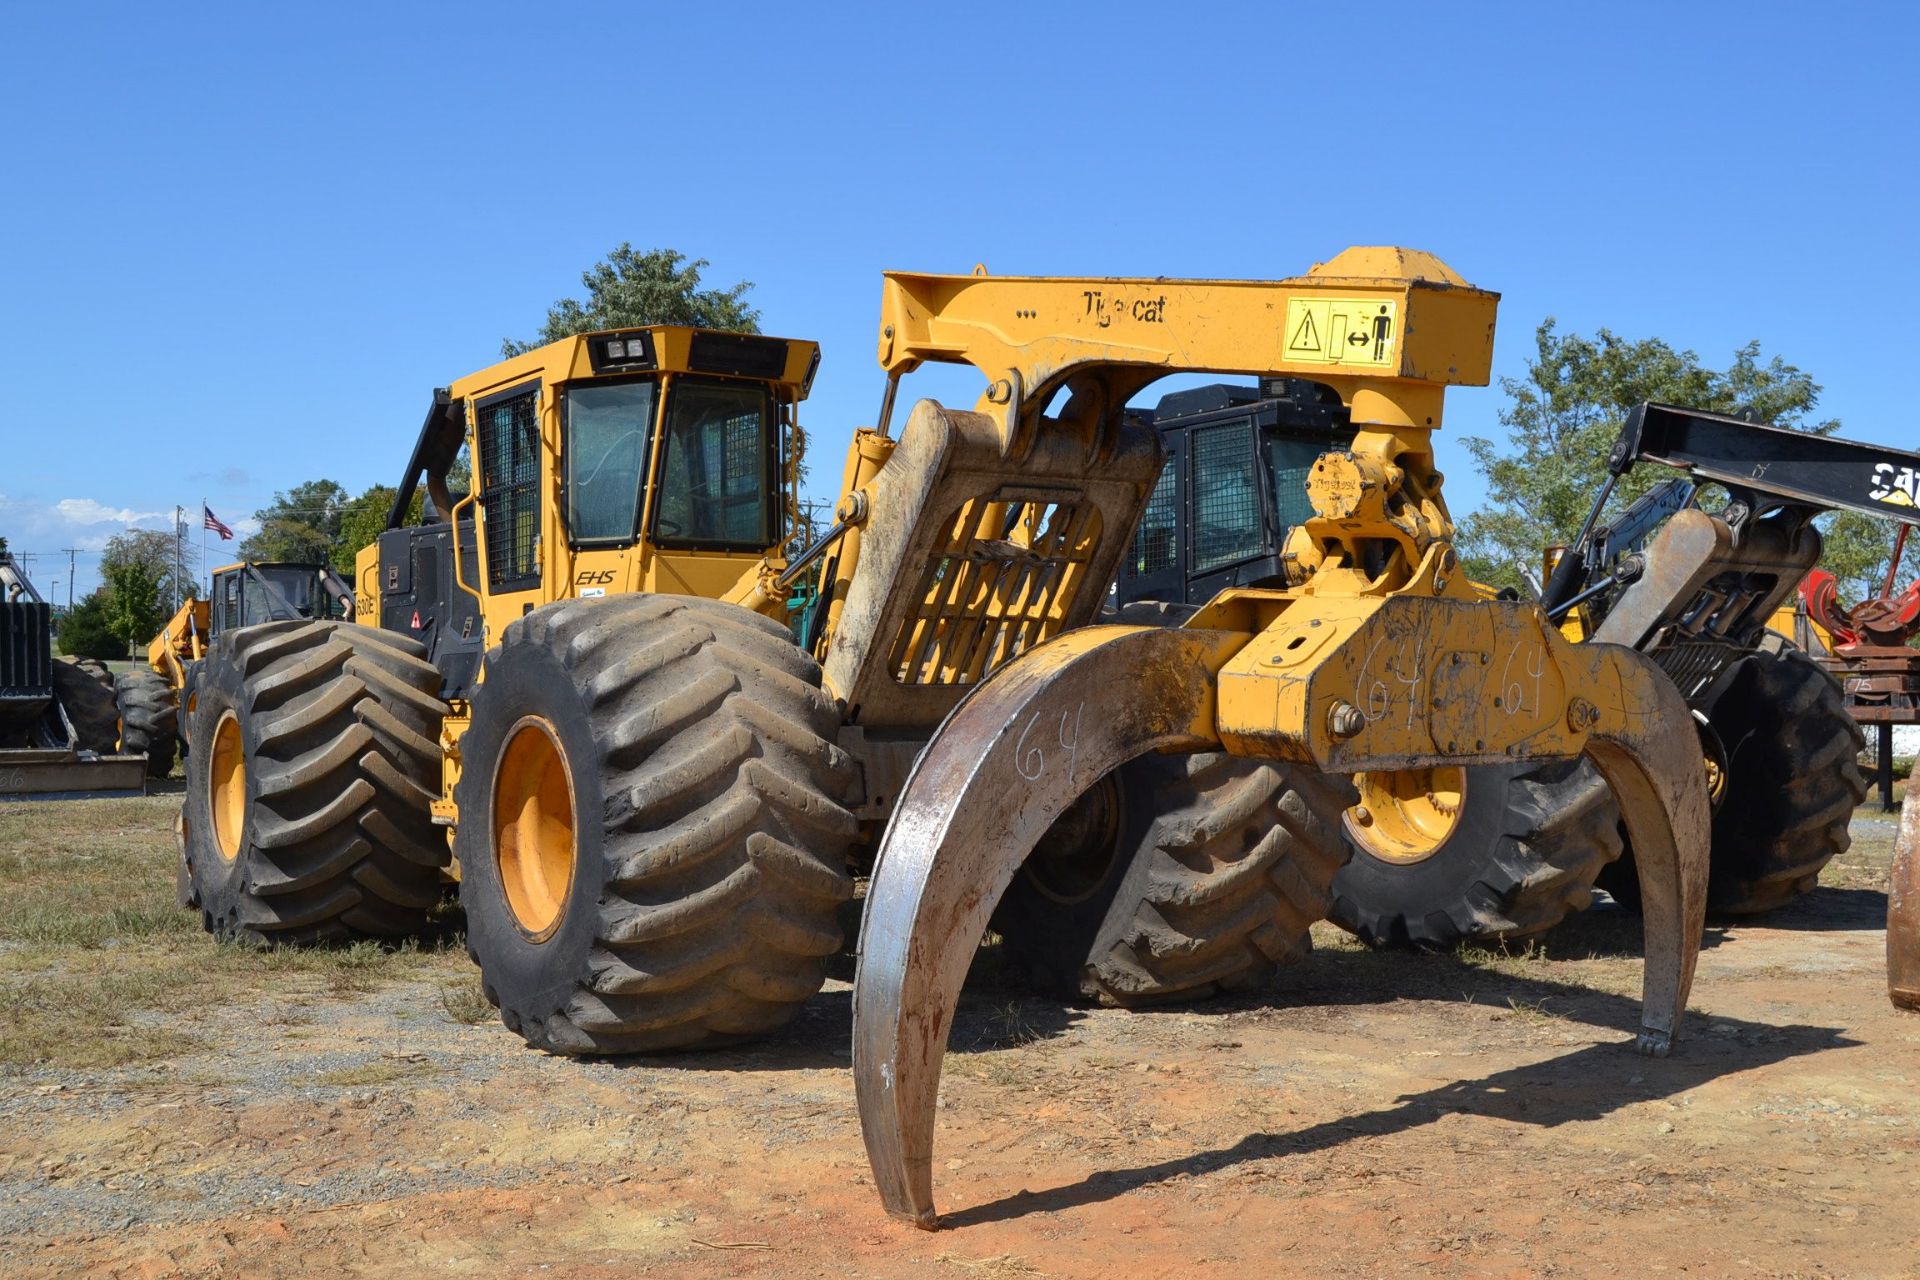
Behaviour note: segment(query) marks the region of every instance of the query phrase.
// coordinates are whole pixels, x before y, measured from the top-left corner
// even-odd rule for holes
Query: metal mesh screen
[[[1178,518],[1178,468],[1173,460],[1169,459],[1153,489],[1136,534],[1132,551],[1133,575],[1146,576],[1176,567],[1179,561]]]
[[[1261,521],[1256,458],[1251,437],[1251,419],[1194,430],[1192,438],[1192,460],[1194,521],[1193,572],[1202,572],[1237,559],[1258,554],[1261,549]]]
[[[1078,501],[1012,500],[997,496],[965,502],[950,521],[916,587],[917,607],[904,619],[890,653],[895,680],[908,685],[974,685],[1007,661],[1058,633],[1087,575],[1088,563],[1100,540],[1100,515],[1095,505]]]
[[[480,499],[485,527],[486,555],[490,586],[499,589],[538,578],[535,544],[538,520],[539,437],[536,387],[522,393],[486,404],[477,411],[478,459],[484,483]]]

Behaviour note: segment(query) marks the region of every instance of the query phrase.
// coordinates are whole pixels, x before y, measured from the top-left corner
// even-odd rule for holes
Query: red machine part
[[[1860,645],[1891,648],[1904,647],[1920,630],[1920,579],[1895,596],[1894,581],[1911,527],[1903,524],[1898,531],[1886,582],[1877,596],[1871,597],[1844,611],[1839,606],[1834,575],[1816,568],[1803,579],[1799,590],[1810,617],[1833,635],[1837,652],[1843,653]]]

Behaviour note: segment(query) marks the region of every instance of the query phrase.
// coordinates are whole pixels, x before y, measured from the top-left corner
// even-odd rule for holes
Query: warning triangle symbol
[[[1310,352],[1318,353],[1322,351],[1322,342],[1314,322],[1313,314],[1309,312],[1303,316],[1302,322],[1298,327],[1289,344],[1289,351]]]

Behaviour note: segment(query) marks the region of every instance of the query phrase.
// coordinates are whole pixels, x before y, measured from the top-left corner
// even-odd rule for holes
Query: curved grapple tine
[[[1711,843],[1711,809],[1703,761],[1689,708],[1675,685],[1653,661],[1632,648],[1592,642],[1569,650],[1592,665],[1571,686],[1620,700],[1613,714],[1602,713],[1582,697],[1573,701],[1599,717],[1584,752],[1606,778],[1619,805],[1633,851],[1642,900],[1644,967],[1640,1053],[1665,1056],[1689,996],[1703,930]]]
[[[1197,750],[1217,745],[1211,734],[1214,673],[1246,637],[1224,632],[1135,627],[1091,627],[1063,635],[1005,666],[956,709],[926,748],[905,787],[883,840],[865,905],[854,997],[854,1069],[859,1110],[870,1162],[887,1210],[927,1228],[935,1224],[931,1187],[932,1132],[941,1067],[960,987],[995,905],[1029,850],[1075,799],[1109,770],[1155,748]]]

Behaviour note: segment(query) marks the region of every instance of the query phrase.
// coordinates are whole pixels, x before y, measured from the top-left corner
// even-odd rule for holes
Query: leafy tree
[[[187,548],[176,541],[178,534],[154,530],[128,529],[109,540],[101,554],[101,574],[110,598],[116,569],[137,568],[138,574],[125,579],[133,584],[151,579],[158,600],[170,610],[178,589],[178,599],[198,598],[200,588],[192,576],[192,555]],[[153,631],[136,638],[143,644],[152,637]],[[179,567],[179,579],[176,585],[176,563]],[[122,607],[115,601],[112,607],[117,610]]]
[[[397,489],[377,483],[349,502],[343,510],[331,559],[334,570],[351,580],[356,557],[359,551],[372,543],[384,529]],[[423,511],[423,494],[416,490],[409,508],[408,523],[417,523]]]
[[[1463,441],[1488,481],[1488,502],[1461,522],[1459,540],[1468,568],[1479,581],[1520,586],[1520,566],[1538,567],[1544,547],[1570,543],[1606,476],[1605,459],[1630,409],[1644,400],[1663,401],[1801,431],[1828,434],[1839,428],[1838,420],[1815,415],[1821,388],[1810,375],[1776,355],[1764,361],[1757,340],[1740,347],[1725,370],[1709,369],[1692,350],[1676,350],[1661,339],[1628,340],[1602,327],[1593,337],[1560,334],[1551,318],[1540,324],[1526,377],[1501,380],[1509,402],[1499,417],[1508,434],[1504,445],[1474,436]],[[1828,547],[1822,563],[1856,596],[1875,564],[1883,574],[1893,539],[1888,523],[1839,513],[1822,520]],[[1609,503],[1608,513],[1616,512],[1669,474],[1663,467],[1640,467],[1623,479]]]
[[[596,330],[657,324],[679,324],[757,334],[759,312],[744,301],[753,284],[742,281],[726,289],[700,289],[701,272],[711,264],[705,259],[690,260],[671,248],[637,252],[626,242],[581,276],[588,293],[585,301],[569,298],[554,302],[536,339],[524,342],[506,338],[502,345],[502,355],[512,356],[565,337]]]
[[[103,563],[106,595],[106,625],[118,644],[118,656],[124,657],[134,645],[144,645],[152,639],[166,620],[167,612],[162,604],[161,578],[149,564],[137,559],[126,559],[113,563]]]
[[[350,500],[347,491],[333,480],[319,479],[276,493],[272,505],[254,512],[260,528],[241,543],[238,549],[239,558],[261,562],[328,563],[339,537],[341,521]]]
[[[104,586],[90,594],[63,615],[59,623],[58,640],[61,651],[70,655],[104,660],[125,658],[129,651],[128,644],[115,633],[111,624],[108,591]]]

